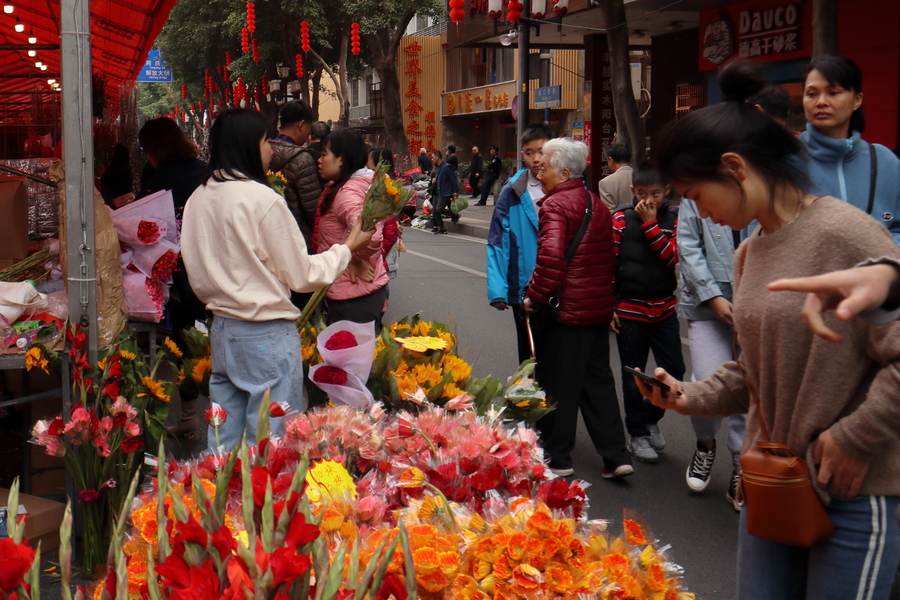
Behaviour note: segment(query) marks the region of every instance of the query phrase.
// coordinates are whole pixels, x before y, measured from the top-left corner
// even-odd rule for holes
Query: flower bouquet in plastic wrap
[[[362,211],[360,215],[362,231],[371,231],[381,221],[400,212],[415,191],[404,186],[401,180],[392,180],[387,174],[390,165],[380,159],[375,169],[372,182],[366,194]]]
[[[330,400],[336,404],[344,404],[359,409],[367,409],[375,401],[370,390],[366,387],[365,382],[370,373],[375,345],[374,322],[360,324],[347,321],[338,321],[322,330],[318,335],[318,352],[323,362],[309,368],[309,378],[314,384],[327,393]]]

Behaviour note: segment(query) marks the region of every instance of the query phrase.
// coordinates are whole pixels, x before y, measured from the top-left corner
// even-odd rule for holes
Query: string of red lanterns
[[[249,50],[249,32],[247,27],[243,27],[241,31],[241,46],[242,52],[246,54]]]
[[[513,23],[518,23],[520,20],[523,7],[522,3],[517,0],[509,0],[507,7],[508,11],[507,18],[508,22]]]
[[[259,57],[259,53],[257,40],[255,37],[252,41],[252,58],[254,62],[258,63],[260,59]]]
[[[306,21],[302,21],[300,25],[300,34],[301,48],[303,52],[309,52],[310,48],[309,27],[309,23]]]
[[[187,96],[187,87],[184,83],[181,86],[181,98],[186,100]]]
[[[360,43],[359,25],[356,21],[351,24],[351,51],[354,56],[358,56],[360,53],[361,44]]]
[[[255,32],[255,6],[253,2],[247,2],[246,7],[247,29],[251,34]]]
[[[450,19],[455,23],[460,23],[465,16],[465,12],[463,9],[465,4],[465,0],[449,0],[449,5],[450,9],[449,14]]]
[[[302,54],[297,54],[295,57],[295,64],[296,76],[299,78],[303,77],[304,73]]]

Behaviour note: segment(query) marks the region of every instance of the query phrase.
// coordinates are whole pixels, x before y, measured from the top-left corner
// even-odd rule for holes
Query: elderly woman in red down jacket
[[[585,189],[581,176],[586,165],[587,147],[581,142],[560,138],[544,143],[540,180],[545,196],[539,203],[539,231],[537,263],[523,301],[526,312],[536,313],[545,305],[558,303],[557,315],[548,319],[542,318],[540,328],[534,331],[538,381],[557,408],[537,422],[552,471],[561,477],[574,474],[571,452],[574,448],[579,408],[596,450],[603,459],[602,477],[609,479],[632,475],[633,469],[626,443],[610,362],[608,327],[613,315],[614,299],[612,286],[616,263],[613,244],[611,218],[601,201]],[[587,207],[593,212],[587,228],[570,261],[566,261],[567,250],[574,244]]]

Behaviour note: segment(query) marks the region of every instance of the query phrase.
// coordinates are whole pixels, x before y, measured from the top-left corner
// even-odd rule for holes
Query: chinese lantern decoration
[[[181,98],[186,100],[187,96],[187,87],[184,83],[181,86]]]
[[[507,5],[508,11],[507,20],[511,23],[518,23],[521,17],[521,12],[523,7],[522,3],[517,0],[510,0]]]
[[[269,89],[269,83],[268,76],[264,74],[261,78],[261,86],[267,93]]]
[[[226,51],[225,56],[225,68],[227,69],[230,65],[232,61],[232,55],[230,51]]]
[[[242,52],[246,54],[249,50],[249,32],[247,28],[243,26],[241,33],[241,46]]]
[[[502,0],[488,0],[488,14],[491,19],[495,20],[499,20],[502,15]]]
[[[231,90],[230,90],[226,88],[224,92],[225,103],[230,103],[231,94]]]
[[[298,53],[295,57],[295,62],[296,76],[299,78],[303,77],[304,73],[302,55]]]
[[[196,106],[194,102],[191,102],[190,104],[190,108],[191,112],[196,112]]]
[[[351,51],[354,56],[358,56],[360,53],[360,44],[359,25],[356,21],[351,24]]]
[[[465,15],[463,8],[465,4],[465,0],[449,0],[449,5],[450,9],[449,14],[450,19],[455,23],[460,23],[463,19]]]
[[[543,20],[546,14],[546,10],[547,0],[532,0],[531,7],[531,18],[538,20]]]
[[[176,103],[174,109],[174,114],[177,115],[179,114],[180,110],[179,104]]]
[[[309,52],[310,48],[309,39],[309,23],[306,21],[302,21],[300,28],[301,33],[300,34],[301,48],[303,52]]]
[[[200,112],[203,112],[204,110],[204,105],[203,100],[199,100],[198,103],[198,107]]]
[[[253,92],[254,101],[258,106],[260,103],[260,88],[258,85],[254,85]]]
[[[568,9],[568,0],[556,0],[554,10],[555,15],[559,16],[563,16],[567,13]]]
[[[254,33],[255,29],[255,6],[253,2],[248,2],[246,5],[247,25],[247,29],[250,34]]]
[[[255,37],[252,41],[252,58],[254,62],[258,63],[259,61],[259,53],[257,40]]]

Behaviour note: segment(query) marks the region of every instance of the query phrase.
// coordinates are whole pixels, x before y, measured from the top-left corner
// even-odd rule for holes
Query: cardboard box
[[[34,549],[40,541],[42,553],[57,549],[60,541],[59,530],[65,511],[65,504],[29,495],[19,494],[19,504],[25,506],[26,514],[25,537]],[[0,488],[0,506],[7,506],[9,490]]]
[[[4,215],[0,222],[0,259],[22,260],[27,256],[29,248],[28,199],[26,178],[22,177],[0,177],[0,215]]]
[[[65,496],[65,468],[46,468],[44,469],[33,469],[31,476],[31,495],[36,496]]]
[[[32,472],[54,469],[61,469],[65,467],[64,458],[53,456],[46,454],[45,448],[34,444],[28,443],[27,451],[30,451],[31,465]],[[47,494],[33,492],[32,493],[39,496]]]

